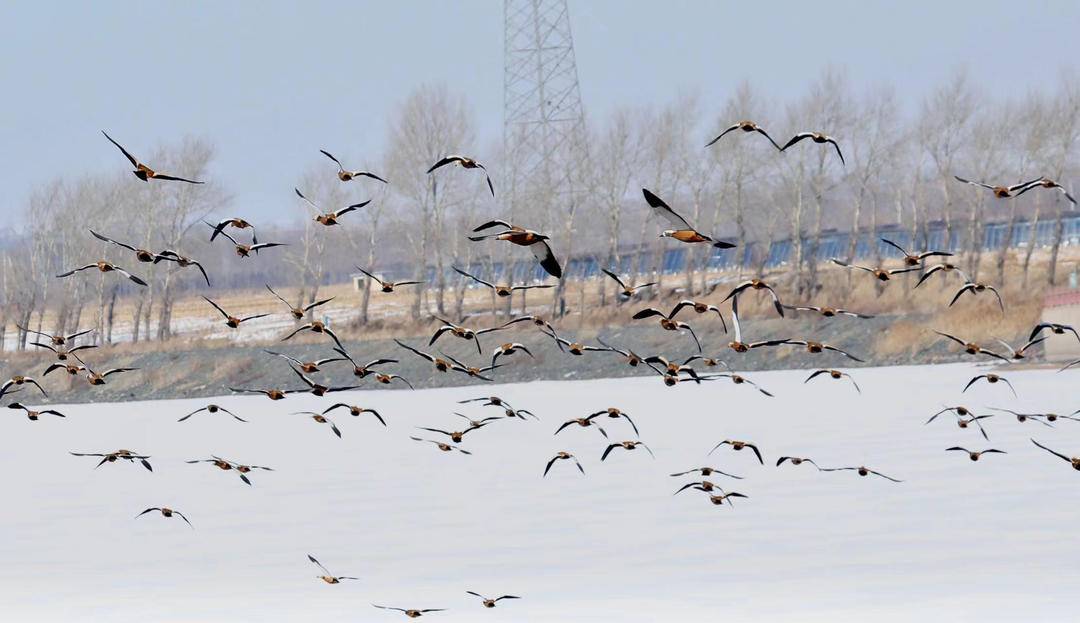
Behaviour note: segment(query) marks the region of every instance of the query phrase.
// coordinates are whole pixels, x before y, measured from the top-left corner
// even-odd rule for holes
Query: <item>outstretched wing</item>
[[[680,229],[687,230],[693,230],[689,223],[656,195],[647,189],[643,188],[642,192],[648,204],[655,212]]]

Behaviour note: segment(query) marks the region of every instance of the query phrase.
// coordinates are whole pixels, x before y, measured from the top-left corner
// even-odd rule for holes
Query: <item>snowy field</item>
[[[411,608],[447,608],[422,619],[448,622],[519,621],[1075,621],[1080,611],[1080,539],[1076,534],[1080,472],[1031,444],[1030,436],[1068,455],[1080,453],[1080,422],[1058,421],[1053,428],[1002,413],[985,421],[989,443],[974,428],[960,429],[948,414],[924,426],[931,413],[961,403],[982,414],[990,407],[1070,413],[1080,405],[1073,392],[1080,372],[1005,371],[1020,399],[999,383],[960,391],[977,369],[972,364],[853,370],[861,395],[846,381],[820,378],[805,386],[806,370],[756,373],[750,379],[777,395],[774,399],[726,381],[666,388],[655,378],[537,383],[401,392],[353,392],[322,398],[301,394],[276,403],[259,396],[215,399],[251,423],[203,412],[180,424],[176,420],[209,400],[59,406],[69,416],[32,422],[13,410],[0,420],[3,508],[0,517],[0,618],[7,621],[394,621],[402,614],[374,609],[372,603]],[[455,401],[494,394],[535,413],[541,421],[502,420],[464,437],[470,456],[411,441],[418,425],[461,430],[455,410],[477,418],[502,412]],[[610,406],[627,410],[654,453],[616,451],[600,462],[606,443],[596,429],[573,426],[553,437],[559,423]],[[690,479],[668,475],[707,464],[746,478],[709,478],[750,498],[717,507],[698,491],[671,494]],[[343,438],[292,411],[321,410],[338,399],[378,409],[390,425],[335,411]],[[153,473],[127,462],[104,464],[67,454],[128,448],[152,455]],[[807,464],[774,466],[781,455],[809,456],[824,467],[869,466],[903,483],[846,472],[822,473]],[[213,455],[276,469],[250,473],[253,487],[209,464],[184,464]],[[750,451],[709,450],[725,437],[756,442],[765,456],[763,467]],[[332,586],[319,581],[309,552],[335,573],[361,579]],[[464,591],[523,596],[486,611]],[[577,453],[587,475],[562,460],[542,479],[545,463],[558,449]],[[133,519],[144,508],[162,505],[179,509],[195,526],[153,514]],[[628,423],[604,418],[600,423],[615,441],[635,438]],[[1006,450],[976,462],[946,447]],[[12,397],[32,401],[29,390]]]

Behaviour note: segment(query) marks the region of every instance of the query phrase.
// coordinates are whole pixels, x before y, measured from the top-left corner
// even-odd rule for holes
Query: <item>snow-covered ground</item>
[[[0,523],[0,619],[11,621],[393,621],[404,617],[369,604],[449,610],[424,616],[432,621],[914,621],[1075,621],[1080,611],[1080,540],[1076,535],[1080,473],[1030,443],[1030,436],[1067,454],[1080,454],[1080,422],[1060,421],[1052,428],[1003,414],[985,421],[990,441],[944,416],[927,426],[926,419],[944,406],[963,404],[982,414],[989,406],[1070,413],[1080,405],[1072,393],[1080,372],[1008,371],[1020,399],[1000,383],[959,391],[978,368],[971,365],[854,369],[862,394],[843,381],[820,378],[804,386],[807,370],[751,374],[775,399],[724,381],[664,388],[655,377],[396,392],[354,392],[323,399],[304,394],[279,402],[235,395],[216,400],[251,423],[202,413],[181,424],[175,421],[208,400],[58,406],[69,418],[31,422],[12,410],[0,422],[3,505]],[[479,417],[501,412],[455,401],[493,393],[537,414],[542,421],[502,420],[464,437],[470,456],[411,441],[418,425],[461,430],[453,410]],[[655,454],[616,451],[601,463],[605,441],[594,428],[571,427],[552,437],[559,423],[610,406],[626,410]],[[672,493],[691,478],[670,478],[669,473],[709,464],[746,479],[710,478],[750,498],[714,507],[701,492]],[[322,408],[339,399],[379,409],[390,425],[336,411],[343,438],[292,411]],[[154,472],[121,461],[94,469],[95,459],[72,457],[67,452],[103,452],[123,447],[151,454]],[[774,463],[788,454],[812,457],[824,467],[867,465],[904,482]],[[183,463],[212,454],[277,470],[251,473],[254,487],[211,465]],[[762,467],[749,451],[709,450],[725,437],[756,442],[766,458]],[[318,580],[309,552],[339,575],[356,575],[361,580],[329,586]],[[162,504],[184,511],[196,528],[153,514],[133,519],[144,508]],[[523,596],[487,612],[466,591]],[[542,479],[545,463],[559,449],[579,455],[587,475],[562,460]],[[627,422],[602,419],[613,440],[635,438]],[[976,462],[945,447],[1006,450]]]

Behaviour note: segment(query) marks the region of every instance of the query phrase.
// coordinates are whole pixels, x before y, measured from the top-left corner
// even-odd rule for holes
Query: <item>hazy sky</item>
[[[277,220],[298,210],[291,188],[323,147],[354,163],[377,154],[386,139],[386,120],[413,87],[441,81],[468,95],[479,129],[479,146],[461,145],[463,153],[482,151],[502,135],[503,3],[497,0],[458,2],[351,2],[4,3],[0,8],[0,112],[0,185],[5,189],[0,212],[19,212],[31,188],[53,176],[125,168],[127,164],[98,131],[105,128],[138,156],[156,144],[191,134],[212,137],[220,149],[212,178],[227,181],[236,198],[233,212]],[[988,88],[1018,92],[1056,81],[1058,67],[1080,57],[1075,39],[1080,23],[1080,2],[871,2],[867,1],[717,2],[639,2],[570,0],[570,12],[584,103],[588,116],[598,118],[617,105],[662,103],[680,90],[695,90],[718,109],[736,83],[748,77],[770,98],[794,98],[828,64],[845,67],[854,86],[890,82],[906,102],[917,103],[928,89],[961,65]]]

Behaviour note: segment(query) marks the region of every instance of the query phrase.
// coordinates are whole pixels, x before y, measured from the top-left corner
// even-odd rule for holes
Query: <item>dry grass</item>
[[[794,274],[785,266],[763,276],[778,289],[785,303],[829,305],[875,315],[910,316],[919,320],[900,320],[875,340],[875,352],[881,356],[911,355],[933,344],[937,338],[930,329],[937,329],[982,342],[996,337],[1013,340],[1040,317],[1048,258],[1041,250],[1034,255],[1027,290],[1021,290],[1020,258],[1011,255],[1006,273],[1006,286],[1001,292],[1009,312],[1002,317],[991,294],[965,295],[952,309],[947,306],[960,282],[955,274],[936,275],[915,291],[916,276],[898,276],[883,287],[867,274],[824,263],[820,268],[820,289],[812,296],[797,297]],[[360,340],[419,335],[429,330],[433,322],[429,317],[415,322],[409,315],[416,294],[407,288],[392,294],[372,292],[368,324],[360,326],[355,322],[363,297],[349,282],[320,287],[319,298],[335,297],[332,302],[318,310],[330,316],[351,318],[334,324],[344,339]],[[567,282],[565,294],[569,315],[559,325],[570,332],[624,325],[632,312],[649,305],[668,309],[686,283],[684,274],[663,276],[661,289],[645,290],[641,299],[619,304],[610,295],[610,282],[603,277]],[[136,354],[150,351],[231,348],[236,342],[206,334],[219,320],[217,313],[196,293],[176,301],[173,312],[174,337],[167,342],[119,343],[112,348],[117,355]],[[213,300],[235,315],[266,313],[282,315],[286,307],[263,288],[255,288],[214,293]],[[741,317],[748,321],[776,316],[769,296],[752,292],[740,300]],[[738,278],[732,272],[710,272],[703,277],[707,283],[719,283],[711,293],[697,297],[718,304]],[[473,288],[466,291],[464,313],[481,317],[491,313],[491,297],[487,290]],[[117,302],[115,333],[128,333],[135,301],[128,297]],[[551,297],[548,292],[532,292],[528,299],[528,312],[549,316]],[[996,280],[995,254],[986,254],[980,270],[980,280]],[[1074,266],[1080,259],[1080,250],[1064,248],[1058,266]],[[281,287],[277,292],[291,302],[299,297],[299,288]],[[720,325],[719,320],[706,316],[695,318],[695,326]],[[319,336],[300,334],[293,339],[298,343],[317,342]],[[600,288],[609,288],[606,305],[600,306]],[[452,306],[453,292],[448,290],[447,303]],[[43,326],[50,326],[51,316],[46,314]],[[695,275],[694,284],[702,283],[702,275]],[[521,312],[516,298],[513,313]]]

